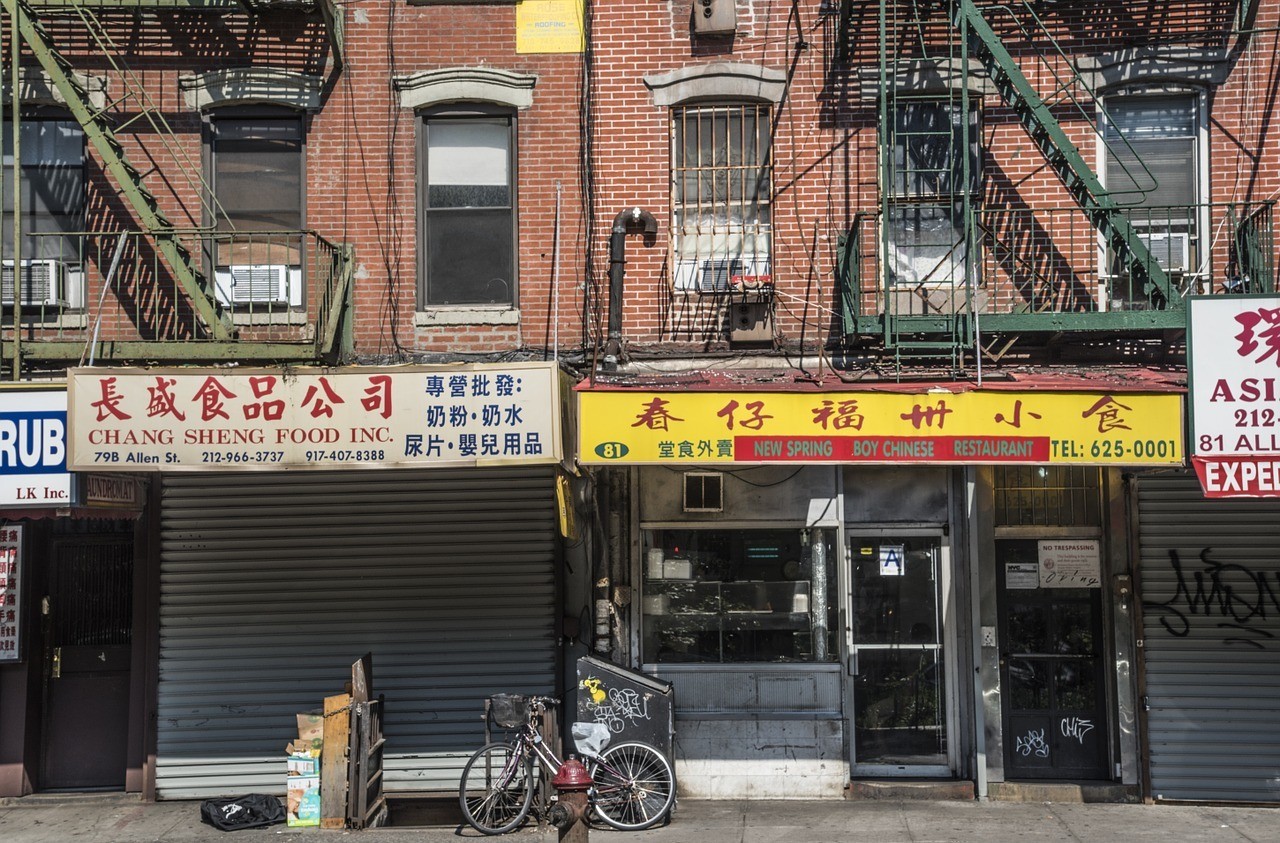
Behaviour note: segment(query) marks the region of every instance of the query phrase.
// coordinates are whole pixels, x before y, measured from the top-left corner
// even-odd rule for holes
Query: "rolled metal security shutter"
[[[1137,485],[1149,756],[1152,795],[1161,799],[1280,802],[1280,645],[1280,502],[1273,500],[1205,500],[1195,476],[1189,475],[1141,477]]]
[[[162,482],[157,784],[159,798],[194,798],[250,792],[284,793],[284,747],[296,734],[295,713],[321,708],[324,697],[342,692],[353,661],[372,651],[374,693],[385,695],[385,784],[387,791],[424,791],[455,788],[465,758],[481,744],[483,699],[497,690],[551,694],[556,676],[555,597],[555,517],[552,469],[546,467],[166,475]]]

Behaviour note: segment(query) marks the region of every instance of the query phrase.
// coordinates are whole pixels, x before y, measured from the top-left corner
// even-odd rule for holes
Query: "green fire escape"
[[[1133,222],[1134,196],[1110,190],[1090,166],[1057,115],[1068,114],[1078,137],[1081,124],[1102,137],[1095,121],[1096,93],[1088,88],[1031,3],[982,4],[974,0],[950,0],[940,5],[878,0],[878,91],[881,200],[879,210],[858,212],[839,252],[837,271],[845,334],[862,340],[877,338],[900,364],[912,357],[931,358],[961,370],[967,357],[1007,348],[1018,336],[1081,332],[1177,332],[1185,327],[1184,295],[1199,291],[1171,276],[1151,246],[1150,231]],[[1008,208],[993,207],[977,175],[981,101],[976,86],[994,92],[1023,129],[1074,203],[1074,209],[1053,209],[1060,219],[1071,218],[1077,267],[1104,253],[1108,271],[1124,280],[1130,299],[1114,309],[1100,308],[1095,297],[1077,296],[1064,305],[1062,289],[1051,290],[1026,243],[1045,244],[1063,231],[1033,218],[1037,208],[1021,207],[1021,221],[1037,228],[1035,235],[1014,229]],[[1275,276],[1270,202],[1217,208],[1222,228],[1229,231],[1226,268],[1214,290],[1273,292]],[[872,0],[843,0],[839,56],[848,80],[868,81]],[[903,120],[903,107],[932,100],[954,118]],[[1016,295],[995,291],[993,264],[1007,274],[1023,274]],[[933,265],[926,274],[910,264],[911,249],[932,249]],[[1258,0],[1244,0],[1229,26],[1243,27],[1255,14]],[[933,86],[902,84],[902,79],[935,75]],[[1026,68],[1036,67],[1036,85],[1029,80]],[[1132,182],[1155,181],[1147,171]],[[974,65],[982,69],[977,85],[972,74]],[[921,150],[946,150],[931,157]],[[1018,44],[1016,58],[1006,42]]]
[[[315,338],[304,342],[265,341],[241,337],[224,302],[220,301],[205,269],[209,261],[187,231],[177,227],[165,214],[138,167],[131,163],[117,135],[138,120],[148,121],[150,131],[161,136],[173,133],[166,120],[141,89],[130,89],[130,71],[117,63],[97,13],[125,10],[253,15],[268,11],[318,12],[324,21],[335,71],[343,62],[343,15],[335,0],[17,0],[0,0],[8,24],[15,23],[26,51],[37,62],[60,97],[131,212],[141,235],[151,244],[196,318],[189,338],[154,338],[100,343],[93,349],[89,359],[205,360],[320,361],[331,359],[342,339],[340,333],[352,278],[352,256],[348,247],[338,246],[328,258],[335,281],[324,292]],[[76,67],[61,55],[40,15],[57,13],[62,21],[77,20],[89,43],[96,45],[126,91],[106,108],[96,106]],[[3,353],[7,359],[83,360],[87,348],[84,339],[45,338],[35,329],[26,340],[6,341]],[[129,102],[139,113],[122,122],[113,108]],[[16,76],[24,54],[11,55],[14,68],[5,72]],[[199,165],[186,160],[186,170],[198,170]],[[118,249],[123,252],[125,240],[122,235]],[[22,273],[12,272],[18,285]]]

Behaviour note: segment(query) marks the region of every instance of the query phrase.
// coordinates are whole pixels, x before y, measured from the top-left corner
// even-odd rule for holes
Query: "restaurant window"
[[[646,529],[643,614],[643,659],[649,663],[824,662],[836,659],[835,626],[836,621],[834,531],[822,529]]]
[[[514,117],[508,112],[447,110],[430,111],[421,117],[420,154],[422,162],[420,185],[420,308],[453,305],[514,305],[516,301],[515,214]]]

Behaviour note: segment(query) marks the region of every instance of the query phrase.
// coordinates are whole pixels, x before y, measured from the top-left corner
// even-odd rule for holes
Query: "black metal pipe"
[[[635,206],[619,213],[614,220],[610,236],[609,301],[608,336],[604,348],[604,361],[606,368],[616,367],[621,351],[623,292],[623,280],[625,272],[625,238],[630,225],[641,225],[645,238],[657,236],[657,222],[653,215]]]

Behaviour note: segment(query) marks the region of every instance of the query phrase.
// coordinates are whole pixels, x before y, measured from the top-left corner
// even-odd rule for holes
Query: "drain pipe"
[[[622,355],[621,330],[622,325],[623,281],[625,270],[625,239],[629,225],[641,225],[644,236],[648,239],[657,235],[657,222],[653,215],[636,206],[621,212],[615,217],[611,231],[610,246],[608,335],[604,348],[604,370],[615,371]]]

